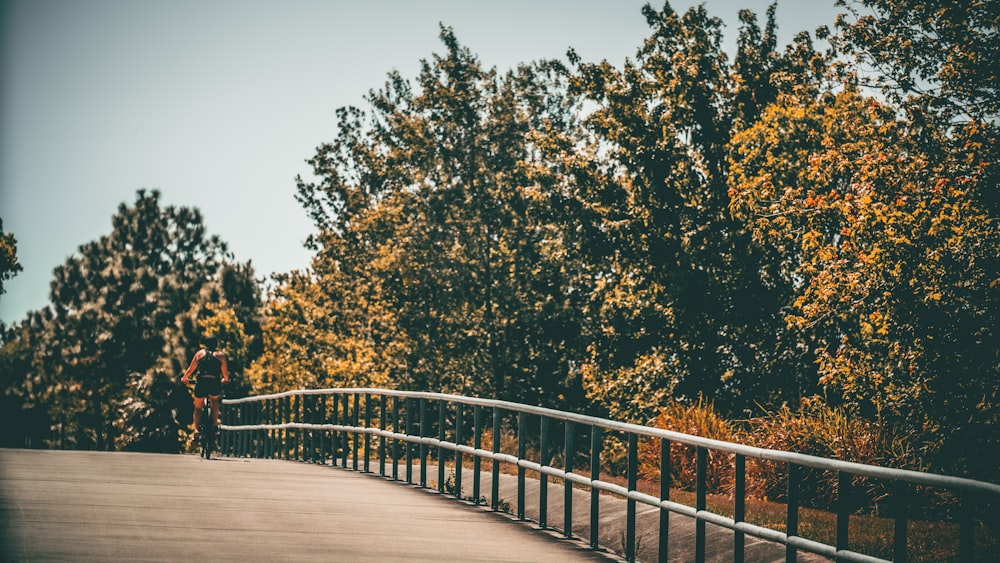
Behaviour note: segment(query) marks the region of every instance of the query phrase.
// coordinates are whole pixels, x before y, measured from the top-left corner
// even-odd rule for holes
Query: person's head
[[[213,336],[208,336],[203,338],[203,343],[206,348],[210,349],[214,349],[218,346],[218,341],[217,337]]]

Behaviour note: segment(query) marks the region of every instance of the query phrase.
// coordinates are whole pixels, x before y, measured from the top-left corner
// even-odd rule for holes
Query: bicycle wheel
[[[211,455],[213,450],[214,440],[214,432],[215,428],[211,416],[211,408],[205,409],[202,415],[202,426],[200,434],[201,438],[201,455],[206,459],[211,459]]]

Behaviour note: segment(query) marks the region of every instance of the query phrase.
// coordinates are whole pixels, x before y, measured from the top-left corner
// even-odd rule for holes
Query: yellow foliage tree
[[[760,122],[734,139],[731,172],[732,213],[750,225],[758,242],[781,251],[784,275],[797,286],[797,296],[786,319],[790,328],[819,335],[816,356],[822,385],[872,416],[906,421],[923,440],[926,452],[983,475],[997,468],[976,467],[975,450],[987,444],[996,445],[1000,390],[995,332],[998,279],[996,250],[1000,247],[991,199],[996,168],[995,130],[991,125],[973,122],[957,126],[926,115],[901,116],[897,109],[851,89],[816,100],[786,97],[766,111]]]

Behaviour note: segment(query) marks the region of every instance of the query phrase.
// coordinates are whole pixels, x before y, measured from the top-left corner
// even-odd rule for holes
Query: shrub
[[[712,404],[699,399],[697,403],[687,405],[675,403],[661,409],[659,415],[650,423],[654,427],[706,438],[730,442],[738,441],[738,432],[733,424],[719,416]],[[689,490],[695,490],[697,473],[697,449],[674,441],[670,443],[671,486]],[[707,462],[707,493],[731,493],[734,472],[732,455],[722,452],[709,450]],[[639,477],[654,482],[660,481],[660,439],[641,439],[639,443]]]
[[[891,432],[876,423],[860,418],[848,409],[841,407],[830,407],[817,398],[803,400],[801,409],[793,411],[787,405],[776,411],[747,421],[745,442],[757,447],[786,451],[867,464],[897,467],[904,464],[906,456],[902,441],[893,437]],[[783,502],[787,495],[787,464],[749,459],[747,463],[747,495]],[[834,508],[837,497],[837,472],[802,468],[799,483],[799,496],[801,505],[827,509]],[[889,483],[855,475],[852,479],[854,508],[877,510],[888,496]]]

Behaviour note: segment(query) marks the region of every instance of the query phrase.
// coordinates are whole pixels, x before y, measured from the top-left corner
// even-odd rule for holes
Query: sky
[[[618,67],[635,53],[650,32],[640,9],[647,3],[660,10],[664,2],[655,0],[425,0],[170,0],[0,0],[0,213],[4,232],[15,235],[21,272],[3,284],[6,291],[0,298],[0,320],[10,325],[47,306],[53,271],[86,244],[112,232],[111,219],[120,204],[134,204],[137,189],[160,190],[161,204],[199,208],[209,233],[221,236],[239,262],[250,261],[259,277],[309,267],[311,253],[302,245],[314,228],[295,196],[296,176],[313,179],[307,161],[321,144],[336,138],[335,109],[351,105],[366,109],[365,94],[383,85],[390,70],[415,80],[421,60],[445,51],[439,39],[440,24],[452,27],[459,42],[477,55],[484,66],[505,70],[532,60],[561,58],[571,46],[587,62],[606,60]],[[779,45],[787,44],[797,32],[834,24],[834,0],[782,0],[777,7]],[[708,13],[724,20],[725,51],[733,56],[739,8],[750,8],[763,19],[770,0],[704,0]],[[674,0],[669,4],[680,13],[699,2]]]

